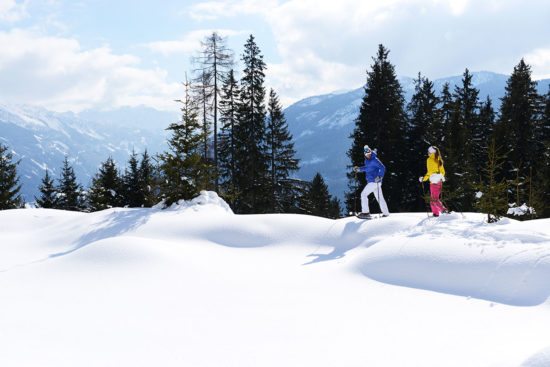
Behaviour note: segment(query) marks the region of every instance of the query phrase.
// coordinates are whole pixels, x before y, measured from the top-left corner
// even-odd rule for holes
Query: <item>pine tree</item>
[[[17,174],[17,166],[19,161],[13,163],[13,154],[8,151],[8,147],[3,145],[0,142],[0,210],[19,208],[23,206],[23,200],[19,193],[21,186],[19,183],[19,178]]]
[[[440,100],[436,97],[433,85],[427,78],[423,78],[420,73],[415,81],[415,92],[410,102],[407,107],[409,114],[408,135],[407,133],[408,143],[402,148],[407,150],[407,164],[409,177],[417,177],[424,174],[426,167],[425,158],[427,149],[431,145],[438,146],[442,136],[442,123],[437,106]],[[425,202],[419,193],[419,189],[417,185],[410,185],[404,196],[402,205],[413,211],[423,211],[425,207]]]
[[[480,105],[478,123],[476,127],[472,131],[472,142],[474,145],[473,156],[474,164],[477,169],[476,173],[478,177],[482,172],[483,167],[486,161],[487,153],[487,147],[489,147],[493,137],[496,117],[496,115],[492,105],[492,101],[488,95],[486,101]]]
[[[70,165],[67,157],[65,157],[61,172],[61,176],[58,180],[57,192],[59,193],[59,197],[58,208],[60,209],[72,211],[83,211],[85,208],[85,200],[84,200],[81,186],[77,182],[73,167]]]
[[[124,196],[123,205],[131,207],[140,207],[144,205],[145,198],[145,194],[143,190],[141,174],[139,167],[139,163],[136,152],[133,150],[128,162],[128,166],[125,170],[122,180],[123,184],[123,194]]]
[[[269,167],[268,172],[270,179],[270,197],[271,201],[269,211],[278,213],[286,212],[294,205],[293,201],[294,193],[293,181],[289,179],[292,173],[298,170],[298,159],[294,158],[296,153],[284,114],[278,98],[272,88],[269,95],[267,123],[267,140],[269,160]]]
[[[42,180],[42,185],[38,187],[41,194],[39,199],[35,197],[36,203],[38,207],[45,208],[58,208],[58,197],[54,181],[54,179],[50,177],[48,170],[46,168],[44,177]]]
[[[159,155],[161,162],[162,179],[161,183],[162,193],[166,205],[170,205],[182,199],[189,200],[197,196],[201,190],[205,190],[208,186],[211,175],[211,167],[204,162],[201,156],[200,148],[204,138],[204,132],[201,131],[201,127],[197,119],[197,108],[189,93],[189,83],[185,82],[186,92],[184,101],[180,101],[183,105],[181,109],[182,113],[182,120],[178,123],[172,124],[166,129],[172,131],[172,136],[168,141],[169,151]]]
[[[535,201],[535,209],[538,217],[546,218],[550,218],[550,87],[544,98],[542,113],[539,126],[537,141],[540,143],[537,155],[539,162],[537,172],[535,175],[535,187],[534,191]]]
[[[213,135],[213,145],[214,151],[213,164],[215,168],[215,190],[219,193],[218,154],[218,115],[219,103],[222,93],[222,83],[227,72],[233,66],[233,52],[226,46],[226,39],[219,36],[217,32],[214,32],[201,43],[202,49],[200,56],[194,60],[199,65],[203,79],[203,84],[206,88],[204,95],[209,97],[212,101]]]
[[[151,207],[159,201],[158,192],[154,189],[155,175],[156,170],[146,149],[142,154],[139,169],[140,190],[141,190],[143,197],[143,201],[141,205],[145,207]]]
[[[509,152],[508,158],[503,167],[504,176],[510,181],[514,180],[513,168],[517,168],[522,172],[528,172],[530,166],[536,170],[538,165],[537,148],[540,144],[537,140],[537,126],[539,115],[541,111],[540,100],[536,88],[537,82],[531,80],[531,68],[522,59],[519,64],[515,66],[513,72],[507,82],[506,89],[500,108],[500,115],[495,128],[497,141],[502,144],[505,151]]]
[[[209,145],[210,147],[209,137],[212,131],[212,123],[211,119],[212,109],[211,101],[212,97],[212,92],[209,85],[211,77],[207,73],[205,70],[199,70],[200,74],[195,79],[192,85],[193,97],[194,102],[197,106],[197,112],[202,124],[202,158],[203,162],[207,162],[211,161],[211,156],[209,153]]]
[[[91,211],[97,211],[121,206],[124,200],[123,185],[123,181],[120,176],[114,161],[110,156],[106,161],[102,163],[98,171],[92,181],[92,185],[89,189],[89,203]]]
[[[478,97],[479,91],[472,84],[472,75],[467,68],[463,74],[462,85],[455,87],[451,112],[445,127],[445,139],[443,148],[441,152],[445,159],[446,182],[445,186],[448,203],[461,211],[469,211],[473,208],[474,196],[472,185],[479,180],[473,154],[474,149],[471,134],[479,120],[479,101]]]
[[[236,167],[237,145],[235,134],[235,128],[238,123],[238,112],[240,104],[240,89],[234,75],[234,71],[230,70],[223,82],[221,99],[220,100],[220,121],[222,124],[219,139],[219,152],[218,169],[221,187],[220,188],[221,195],[233,208],[235,205],[235,200],[237,196],[235,179],[236,175]]]
[[[492,223],[498,221],[502,216],[506,214],[508,207],[507,193],[511,184],[503,179],[498,180],[498,172],[504,163],[507,154],[500,154],[500,148],[496,147],[495,139],[493,138],[490,144],[488,142],[485,150],[487,153],[487,160],[485,165],[482,170],[484,175],[473,187],[477,192],[476,196],[477,200],[474,205],[483,212],[487,214],[487,222]]]
[[[306,213],[312,215],[330,218],[338,218],[340,210],[338,200],[332,198],[328,191],[328,187],[320,173],[316,173],[309,187]]]
[[[269,196],[268,159],[266,140],[266,113],[264,101],[265,97],[265,90],[264,83],[266,66],[263,60],[263,56],[252,35],[251,35],[245,44],[242,59],[244,66],[240,89],[241,93],[238,117],[238,123],[234,128],[234,134],[237,150],[235,156],[235,163],[236,173],[234,178],[237,195],[234,210],[238,213],[266,213],[269,209]]]
[[[386,168],[386,174],[384,178],[384,195],[391,211],[398,211],[404,208],[400,204],[408,185],[408,181],[405,152],[403,148],[406,144],[406,117],[404,109],[404,99],[402,89],[397,79],[394,66],[388,61],[388,51],[383,45],[379,45],[377,57],[373,59],[372,71],[367,72],[367,81],[359,115],[355,122],[355,128],[351,136],[353,140],[351,149],[347,153],[351,161],[350,167],[364,165],[363,145],[367,144],[378,152],[378,156]],[[346,193],[346,204],[348,211],[352,211],[354,199],[366,183],[364,175],[357,175],[360,184],[355,183],[353,172],[348,174],[350,192]]]

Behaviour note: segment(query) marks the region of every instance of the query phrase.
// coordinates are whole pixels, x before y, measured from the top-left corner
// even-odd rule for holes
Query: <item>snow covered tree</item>
[[[160,167],[162,174],[162,179],[160,183],[163,197],[167,206],[181,199],[189,200],[197,196],[201,190],[207,189],[211,175],[211,167],[202,159],[200,148],[204,138],[204,133],[201,129],[201,125],[197,120],[197,105],[192,99],[189,92],[189,84],[186,80],[185,100],[179,100],[182,104],[182,120],[177,123],[173,123],[166,129],[172,131],[172,135],[168,142],[169,151],[163,153],[159,155],[161,162]]]
[[[114,161],[110,156],[106,161],[102,163],[98,171],[92,181],[92,185],[89,189],[89,206],[92,211],[97,211],[115,207],[121,207],[124,200],[124,196],[123,181],[119,174],[118,170]]]
[[[271,201],[269,211],[279,213],[286,212],[295,206],[293,202],[294,194],[294,189],[293,180],[290,179],[291,174],[298,170],[298,159],[294,158],[296,153],[284,114],[275,91],[271,89],[269,94],[267,124],[267,140],[269,160],[268,174],[270,178],[270,197]]]
[[[237,149],[235,156],[235,174],[234,178],[236,195],[234,210],[238,213],[266,213],[269,209],[269,200],[268,155],[266,141],[266,127],[265,90],[264,83],[266,66],[260,50],[251,34],[245,45],[242,60],[244,67],[240,84],[240,100],[238,118],[238,123],[234,128],[234,136]]]
[[[398,211],[402,209],[401,202],[409,180],[405,154],[406,138],[406,115],[404,109],[404,99],[402,89],[397,79],[394,66],[388,60],[389,51],[383,45],[379,45],[378,52],[371,70],[367,72],[367,81],[359,115],[355,122],[355,128],[352,134],[352,146],[347,154],[351,161],[350,167],[364,165],[363,145],[367,144],[373,149],[377,149],[378,156],[386,168],[386,174],[384,178],[384,195],[391,211]],[[350,191],[346,195],[346,204],[348,211],[352,211],[354,199],[366,183],[364,175],[357,175],[360,184],[355,183],[355,176],[351,171],[348,175],[349,183],[348,187]]]
[[[19,208],[23,206],[23,201],[19,193],[21,186],[19,183],[19,178],[17,174],[17,167],[19,161],[13,163],[13,154],[8,151],[8,147],[3,145],[0,142],[0,210]]]
[[[240,91],[237,80],[235,78],[234,71],[231,69],[223,81],[220,103],[220,121],[222,125],[219,137],[219,145],[218,174],[220,182],[220,192],[222,197],[233,207],[237,196],[235,180],[236,172],[236,158],[237,148],[235,134],[235,128],[238,123],[238,113],[240,102]]]
[[[85,200],[83,195],[81,186],[77,182],[73,167],[70,165],[67,157],[65,157],[61,172],[61,176],[58,180],[57,191],[59,196],[58,209],[73,211],[83,211],[85,208]]]
[[[39,190],[41,194],[39,198],[35,198],[36,203],[38,207],[45,208],[54,208],[58,207],[58,200],[57,191],[55,186],[54,179],[50,177],[48,170],[46,169],[45,175],[41,182],[43,183],[39,186]]]

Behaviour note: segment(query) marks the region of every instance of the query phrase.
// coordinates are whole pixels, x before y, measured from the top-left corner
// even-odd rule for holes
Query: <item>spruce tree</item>
[[[173,123],[166,129],[171,131],[172,135],[168,142],[169,151],[163,153],[159,155],[161,161],[160,168],[162,172],[161,188],[163,198],[168,206],[182,199],[189,200],[197,196],[201,190],[207,190],[211,176],[211,167],[202,159],[200,150],[204,137],[204,133],[201,129],[201,125],[197,120],[197,109],[196,102],[192,100],[189,91],[189,83],[185,82],[186,89],[185,98],[182,102],[182,120],[177,123]]]
[[[0,142],[0,210],[19,208],[23,206],[23,200],[19,192],[21,188],[19,181],[20,179],[17,174],[17,167],[19,161],[13,163],[13,154],[8,151],[8,147],[3,145]]]
[[[155,174],[155,168],[148,153],[146,148],[142,154],[139,169],[139,184],[142,195],[143,203],[142,201],[141,206],[147,207],[151,207],[159,201],[158,196],[158,192],[156,192],[154,188]]]
[[[372,70],[367,72],[367,81],[359,115],[355,122],[355,128],[351,136],[353,140],[351,148],[347,154],[351,161],[350,167],[364,165],[363,145],[367,144],[373,149],[377,149],[378,156],[387,169],[383,182],[384,195],[391,211],[398,211],[405,208],[400,203],[409,184],[405,145],[406,147],[406,115],[404,109],[404,99],[402,89],[397,79],[394,66],[388,60],[389,51],[383,45],[379,45],[377,56],[373,60]],[[351,171],[348,175],[350,191],[346,195],[346,205],[348,211],[352,211],[354,199],[360,192],[366,183],[365,174],[355,175]],[[357,175],[359,182],[354,182]]]
[[[536,170],[538,165],[537,148],[540,144],[537,140],[537,126],[539,115],[541,111],[540,100],[536,88],[537,82],[531,80],[531,68],[522,60],[514,68],[513,72],[507,82],[505,93],[500,108],[500,115],[496,125],[496,137],[498,142],[503,145],[504,152],[508,152],[508,158],[503,167],[504,176],[510,181],[514,180],[514,174],[513,169],[517,168],[524,173],[529,172],[530,167]]]
[[[407,165],[409,177],[417,177],[424,174],[426,169],[426,151],[430,145],[438,146],[442,136],[442,124],[439,112],[437,108],[439,101],[435,94],[433,83],[419,73],[418,77],[415,81],[415,91],[407,108],[409,114],[408,135],[407,133],[408,143],[402,148],[407,150],[406,156],[408,163]],[[419,186],[417,185],[410,185],[403,198],[403,206],[413,211],[423,211],[425,207],[425,202],[419,191]]]
[[[132,151],[128,162],[128,166],[125,170],[122,180],[123,184],[124,206],[128,205],[130,207],[140,207],[144,205],[145,194],[143,190],[141,177],[141,173],[139,167],[139,163],[136,151]]]
[[[251,34],[244,47],[244,52],[241,59],[244,65],[240,88],[241,93],[238,117],[239,121],[235,127],[234,136],[237,149],[235,156],[235,163],[236,173],[234,178],[237,195],[234,210],[238,213],[266,213],[269,209],[269,197],[268,158],[266,139],[266,111],[264,102],[265,96],[265,90],[264,83],[266,66],[259,48],[255,42],[254,38]]]
[[[92,181],[92,185],[89,189],[89,206],[92,211],[97,211],[121,206],[124,201],[123,182],[113,159],[110,156],[106,161],[102,163],[98,171]]]
[[[43,184],[39,186],[39,190],[41,194],[39,198],[35,198],[36,203],[38,207],[45,208],[58,208],[58,198],[57,191],[55,186],[54,179],[50,177],[48,170],[46,169],[45,175],[41,182]]]
[[[219,137],[219,149],[218,172],[221,186],[220,189],[221,196],[233,207],[235,206],[235,199],[237,195],[235,182],[236,172],[237,143],[235,137],[235,128],[238,123],[238,112],[240,104],[240,91],[237,80],[235,78],[234,71],[231,69],[223,81],[222,92],[220,103],[220,121],[222,125]]]
[[[312,215],[335,219],[340,216],[340,205],[338,199],[334,198],[329,194],[328,187],[320,173],[317,172],[309,186],[306,213]]]
[[[550,218],[550,87],[544,98],[542,112],[537,139],[540,143],[537,155],[539,162],[537,172],[535,176],[535,209],[538,217],[546,218]]]
[[[67,157],[65,157],[61,172],[61,176],[58,180],[57,192],[59,193],[59,197],[58,208],[60,209],[72,211],[83,211],[85,208],[85,199],[84,199],[81,186],[77,182],[73,167],[70,165]]]
[[[463,74],[462,85],[455,86],[451,113],[445,127],[445,139],[443,148],[441,152],[445,162],[446,179],[445,188],[445,193],[448,204],[461,211],[471,211],[473,207],[474,197],[472,186],[479,180],[473,154],[475,149],[472,143],[472,132],[478,124],[479,116],[479,101],[478,97],[479,91],[473,86],[472,75],[467,68]]]
[[[269,165],[268,174],[270,178],[270,211],[278,213],[289,211],[294,206],[293,199],[295,195],[293,181],[289,177],[298,170],[298,161],[295,157],[296,152],[292,141],[292,137],[288,129],[287,122],[275,91],[271,89],[269,94],[267,124],[267,140],[269,160]]]
[[[474,144],[473,158],[475,167],[478,168],[476,172],[478,176],[480,175],[487,159],[487,150],[491,145],[491,141],[494,137],[493,137],[495,125],[496,115],[492,105],[492,101],[488,95],[486,101],[480,105],[478,123],[476,127],[472,131],[472,144]]]

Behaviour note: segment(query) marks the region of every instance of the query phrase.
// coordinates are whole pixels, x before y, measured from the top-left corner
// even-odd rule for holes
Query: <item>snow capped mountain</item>
[[[133,149],[138,153],[148,149],[152,154],[164,149],[165,134],[164,128],[177,118],[177,114],[170,114],[143,108],[133,109],[116,113],[88,112],[77,115],[70,113],[56,113],[39,107],[27,106],[0,105],[0,142],[9,146],[16,160],[20,160],[18,171],[23,185],[21,192],[27,202],[34,201],[34,196],[38,196],[38,188],[47,168],[53,178],[58,178],[64,157],[67,156],[76,173],[77,178],[82,185],[88,186],[99,165],[110,156],[123,168],[126,164]]]

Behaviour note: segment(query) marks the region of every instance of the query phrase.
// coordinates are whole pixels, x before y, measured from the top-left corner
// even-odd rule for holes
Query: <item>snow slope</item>
[[[43,209],[0,210],[0,366],[430,366],[531,367],[550,366],[550,220],[516,221],[506,219],[496,224],[485,224],[481,214],[466,213],[430,218],[424,213],[398,214],[365,222],[354,218],[334,220],[302,215],[235,215],[214,193],[204,193],[194,201],[181,203],[169,209],[112,209],[89,214]]]

